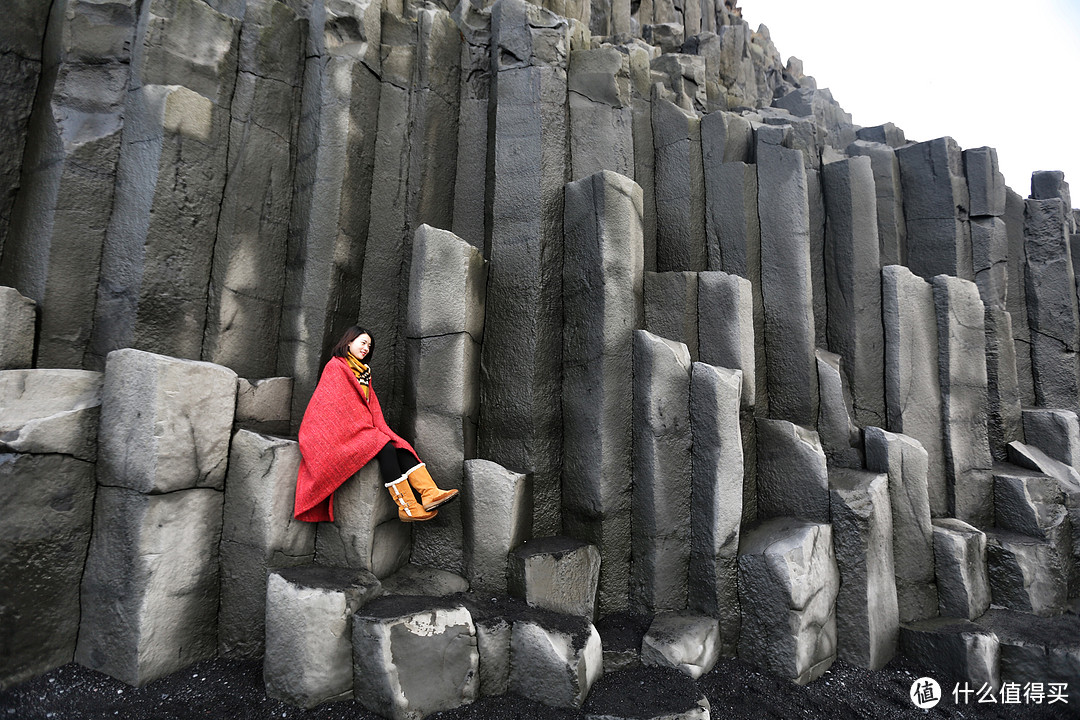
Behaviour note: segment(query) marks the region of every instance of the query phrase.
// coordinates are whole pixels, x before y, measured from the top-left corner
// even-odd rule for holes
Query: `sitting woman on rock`
[[[369,364],[373,355],[373,340],[370,332],[359,326],[351,326],[335,346],[306,410],[299,431],[301,461],[297,481],[294,514],[298,520],[313,521],[333,521],[333,494],[344,482],[372,460],[377,461],[385,484],[398,507],[399,519],[404,522],[429,520],[437,515],[435,508],[458,496],[457,489],[443,490],[438,488],[411,445],[388,427],[372,385]],[[413,492],[414,488],[420,495],[419,503]]]

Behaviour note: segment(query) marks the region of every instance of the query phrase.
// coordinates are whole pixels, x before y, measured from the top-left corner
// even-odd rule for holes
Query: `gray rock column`
[[[904,212],[907,231],[907,260],[911,271],[927,280],[942,273],[968,279],[973,277],[970,232],[967,225],[969,197],[960,148],[951,137],[942,137],[934,140],[908,145],[897,150],[903,194]]]
[[[453,225],[449,229],[477,248],[484,249],[490,241],[490,230],[484,208],[490,208],[492,188],[489,181],[492,158],[488,141],[489,97],[492,88],[491,37],[491,11],[472,3],[460,3],[452,14],[461,33],[460,85],[457,148],[457,164],[454,188]]]
[[[985,684],[996,690],[1000,685],[999,661],[1000,655],[998,639],[993,632],[965,619],[947,618],[936,618],[901,626],[900,649],[906,657],[940,675],[967,681],[973,689],[981,688]]]
[[[831,665],[836,657],[837,645],[835,606],[840,580],[833,549],[831,525],[810,523],[788,518],[775,518],[756,526],[743,535],[739,557],[739,590],[743,611],[738,657],[767,669],[800,685],[804,685],[821,676]]]
[[[602,675],[603,652],[600,637],[593,625],[584,618],[571,619],[543,611],[532,610],[523,617],[514,620],[511,633],[511,656],[508,690],[531,700],[555,707],[581,707],[592,685]]]
[[[907,141],[904,131],[900,128],[896,127],[893,123],[888,122],[881,125],[869,127],[860,128],[855,132],[858,139],[887,145],[893,148],[897,148],[906,145]]]
[[[1058,170],[1034,171],[1031,178],[1031,199],[1041,200],[1050,199],[1060,199],[1067,215],[1066,225],[1070,234],[1075,232],[1074,220],[1070,212],[1072,206],[1070,186],[1065,180],[1063,172]]]
[[[942,419],[949,515],[979,527],[990,527],[993,522],[993,492],[990,471],[993,460],[990,454],[987,427],[987,407],[984,314],[984,307],[975,285],[971,282],[948,276],[936,276],[933,281],[935,307],[937,312],[940,384],[942,401]]]
[[[654,96],[652,107],[652,129],[655,148],[655,183],[657,223],[656,254],[658,271],[694,271],[706,269],[705,234],[705,191],[701,153],[700,121],[697,115],[666,100]]]
[[[1005,460],[1007,443],[1025,438],[1020,414],[1022,413],[1017,368],[1016,345],[1013,340],[1013,327],[1012,316],[1004,309],[987,305],[985,315],[988,412],[988,433],[991,453],[996,461]]]
[[[1071,565],[1068,554],[1061,554],[1054,542],[1007,531],[998,530],[987,532],[987,555],[988,577],[994,605],[1047,617],[1061,614],[1066,608]]]
[[[1006,210],[1004,215],[1007,237],[1007,268],[1006,277],[1008,288],[1006,298],[1006,308],[1012,319],[1012,335],[1015,348],[1018,388],[1022,405],[1031,406],[1035,404],[1035,400],[1031,369],[1030,334],[1028,322],[1026,279],[1026,255],[1024,247],[1025,201],[1015,192],[1006,187]]]
[[[1075,412],[1064,410],[1029,408],[1022,413],[1023,430],[1028,442],[1038,448],[1057,461],[1071,466],[1075,469],[1080,468],[1080,423]]]
[[[18,132],[18,151],[7,143],[0,190],[0,245],[3,251],[0,284],[15,287],[42,307],[38,366],[100,369],[100,363],[88,362],[100,266],[114,195],[125,117],[125,108],[138,12],[134,0],[114,2],[106,6],[85,0],[54,4],[45,43],[40,35],[49,11],[44,4],[16,3],[4,36],[21,36],[3,43],[14,51],[2,53],[5,81],[4,105],[16,113],[6,117],[7,132]]]
[[[878,670],[891,660],[897,649],[899,630],[898,602],[893,557],[893,527],[888,474],[836,468],[829,473],[834,551],[841,582],[836,602],[837,640],[837,657],[860,667]]]
[[[688,587],[688,606],[691,610],[720,619],[720,643],[725,654],[734,654],[738,640],[739,614],[737,583],[737,559],[741,522],[743,513],[744,475],[739,405],[742,372],[694,362],[691,374],[690,416],[693,445],[692,455],[691,538]]]
[[[829,523],[830,504],[826,460],[817,432],[782,420],[757,418],[757,463],[756,470],[758,501],[759,518],[794,517],[810,522]]]
[[[644,329],[651,333],[686,345],[692,361],[698,361],[698,312],[699,306],[698,289],[699,285],[697,272],[670,271],[666,272],[645,272],[643,288],[644,308]]]
[[[647,49],[638,45],[630,45],[628,49],[632,87],[632,129],[634,148],[634,180],[642,187],[643,201],[643,225],[644,269],[656,271],[656,246],[657,234],[655,192],[655,152],[652,125],[652,82],[650,64],[651,54]]]
[[[0,500],[8,512],[0,532],[0,583],[4,589],[0,604],[0,615],[4,620],[7,635],[0,653],[0,687],[5,689],[72,661],[75,651],[80,619],[80,585],[90,537],[95,488],[93,464],[64,454],[0,454]]]
[[[288,435],[290,428],[290,415],[293,386],[293,378],[281,377],[271,377],[254,379],[238,378],[237,399],[234,422],[237,429],[246,429],[254,432],[278,435]]]
[[[463,488],[463,461],[475,457],[479,407],[480,345],[483,335],[485,304],[485,265],[479,250],[452,233],[422,224],[415,234],[405,328],[408,353],[405,371],[405,431],[437,484],[443,488]],[[461,573],[464,567],[464,544],[460,503],[441,509],[438,517],[415,528],[414,561]]]
[[[605,172],[566,185],[564,226],[566,241],[563,269],[564,304],[563,391],[564,420],[562,478],[564,533],[598,546],[602,556],[599,596],[600,611],[606,613],[626,609],[629,589],[633,418],[633,331],[643,323],[642,191],[635,183],[617,174]]]
[[[900,622],[909,622],[935,616],[938,612],[938,598],[935,576],[933,533],[927,487],[927,454],[919,442],[905,435],[891,433],[879,428],[867,427],[864,432],[866,465],[871,471],[887,473],[893,529],[892,540],[894,572]]]
[[[829,350],[842,356],[853,403],[855,422],[859,425],[882,425],[885,417],[883,357],[884,339],[881,321],[881,294],[880,249],[877,232],[876,192],[870,158],[857,157],[825,164],[821,171],[827,219],[825,242],[825,276],[828,304],[827,337]]]
[[[634,333],[633,463],[632,524],[632,559],[630,583],[630,606],[637,612],[684,609],[687,601],[687,573],[690,551],[691,433],[690,414],[691,361],[685,346],[639,330]]]
[[[296,477],[300,463],[299,447],[295,441],[269,437],[241,429],[233,437],[225,486],[222,535],[220,550],[221,576],[220,607],[218,615],[218,653],[225,657],[261,657],[264,649],[267,571],[276,569],[311,563],[315,555],[316,525],[293,519]]]
[[[631,103],[630,56],[614,47],[596,48],[571,52],[568,70],[568,98],[569,102],[571,179],[578,180],[604,170],[615,172],[628,177],[634,176],[634,152],[632,132],[633,114]]]
[[[801,152],[759,140],[757,144],[758,208],[761,225],[761,282],[764,317],[764,351],[767,381],[769,387],[768,416],[807,426],[815,426],[817,418],[817,382],[810,268],[809,215],[805,172]]]
[[[522,598],[531,606],[563,614],[584,617],[592,621],[596,615],[597,593],[601,556],[599,551],[595,546],[564,536],[553,536],[526,540],[509,555],[507,575],[508,589],[511,595]]]
[[[857,469],[863,467],[861,429],[851,421],[853,416],[850,390],[844,372],[845,365],[840,355],[817,348],[816,352],[817,360],[819,397],[819,413],[817,425],[817,433],[829,465]]]
[[[1080,671],[1080,619],[1075,615],[1067,614],[1054,618],[1043,618],[1025,613],[1008,610],[991,609],[978,620],[978,625],[992,632],[998,638],[1000,674],[1003,680],[1021,684],[1042,683],[1045,690],[1050,682],[1065,685],[1063,690],[1071,705],[1080,700],[1080,693],[1077,689],[1075,679]],[[1056,702],[1054,707],[1065,707]]]
[[[937,323],[933,291],[930,284],[902,266],[888,266],[883,269],[883,316],[885,328],[885,375],[887,426],[890,431],[906,434],[921,443],[928,456],[927,478],[931,514],[937,518],[948,514],[943,437]]]
[[[741,407],[752,408],[755,404],[755,333],[753,313],[753,289],[750,281],[737,275],[716,271],[697,272],[697,335],[698,357],[701,362],[720,367],[740,370],[742,374]]]
[[[479,454],[516,471],[534,473],[534,530],[540,534],[555,534],[561,527],[560,464],[563,416],[561,399],[563,306],[562,279],[563,247],[563,187],[568,175],[566,144],[566,71],[570,34],[569,23],[523,0],[500,0],[492,7],[492,60],[495,70],[494,184],[486,318],[482,366]]]
[[[223,493],[206,487],[158,494],[145,494],[122,487],[99,486],[94,511],[95,522],[81,588],[81,617],[75,662],[138,687],[196,662],[217,657],[217,616],[219,605],[218,547],[221,534]]]
[[[969,189],[971,216],[1001,216],[1005,214],[1006,196],[1006,188],[1004,178],[999,169],[996,148],[983,147],[964,150],[962,154],[966,181]]]
[[[907,234],[903,211],[902,192],[899,165],[894,149],[886,144],[864,140],[857,140],[846,148],[846,154],[853,156],[866,156],[870,158],[875,187],[877,227],[879,244],[879,257],[882,266],[893,264],[906,264]]]
[[[102,399],[103,374],[95,371],[32,369],[0,371],[0,407],[3,411],[0,421],[0,452],[45,454],[58,453],[91,462],[96,461],[100,411]]]
[[[281,305],[285,282],[290,207],[283,199],[290,196],[296,123],[299,106],[306,29],[302,20],[285,4],[274,0],[255,0],[247,4],[241,29],[236,86],[231,105],[228,138],[228,173],[223,192],[210,278],[206,327],[201,358],[228,366],[248,377],[263,377],[275,374]]]
[[[1024,266],[1027,297],[1028,325],[1031,332],[1031,366],[1036,404],[1041,407],[1077,410],[1080,390],[1080,367],[1077,356],[1080,331],[1075,280],[1070,251],[1064,204],[1058,199],[1038,200],[1030,199],[1025,203],[1024,246],[1026,262]]]
[[[325,363],[325,349],[348,326],[356,322],[359,311],[360,276],[368,230],[380,85],[381,4],[364,0],[348,0],[329,9],[325,15],[308,18],[309,31],[296,148],[288,254],[276,374],[295,378],[291,424],[297,428]]]
[[[991,598],[986,563],[986,534],[959,519],[951,518],[933,519],[933,539],[940,614],[945,617],[972,619],[980,616],[989,606]]]
[[[0,343],[0,370],[31,368],[35,345],[36,302],[22,295],[15,288],[0,287]]]
[[[507,559],[510,553],[531,535],[533,511],[532,506],[531,478],[527,475],[509,471],[495,463],[480,458],[464,461],[464,481],[462,517],[464,537],[464,570],[472,590],[505,593],[507,584]]]

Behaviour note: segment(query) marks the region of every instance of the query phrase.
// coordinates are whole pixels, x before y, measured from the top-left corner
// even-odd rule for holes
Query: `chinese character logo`
[[[933,678],[927,677],[923,677],[916,680],[912,685],[909,693],[912,701],[919,709],[929,709],[935,707],[940,701],[942,696],[940,686]]]

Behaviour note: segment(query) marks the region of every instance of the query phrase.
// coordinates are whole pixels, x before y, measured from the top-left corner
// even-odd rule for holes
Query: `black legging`
[[[404,472],[419,464],[416,458],[409,451],[393,447],[392,443],[388,441],[378,453],[376,457],[384,483],[390,483],[400,478]]]

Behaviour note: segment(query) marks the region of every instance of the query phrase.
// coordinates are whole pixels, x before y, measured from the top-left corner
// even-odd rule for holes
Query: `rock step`
[[[993,633],[998,637],[1000,661],[1000,675],[1002,682],[1029,683],[1043,683],[1048,689],[1050,683],[1069,683],[1067,697],[1071,706],[1080,702],[1080,685],[1076,682],[1080,675],[1080,615],[1067,614],[1052,618],[1044,618],[1022,612],[1007,610],[991,609],[975,622]]]

